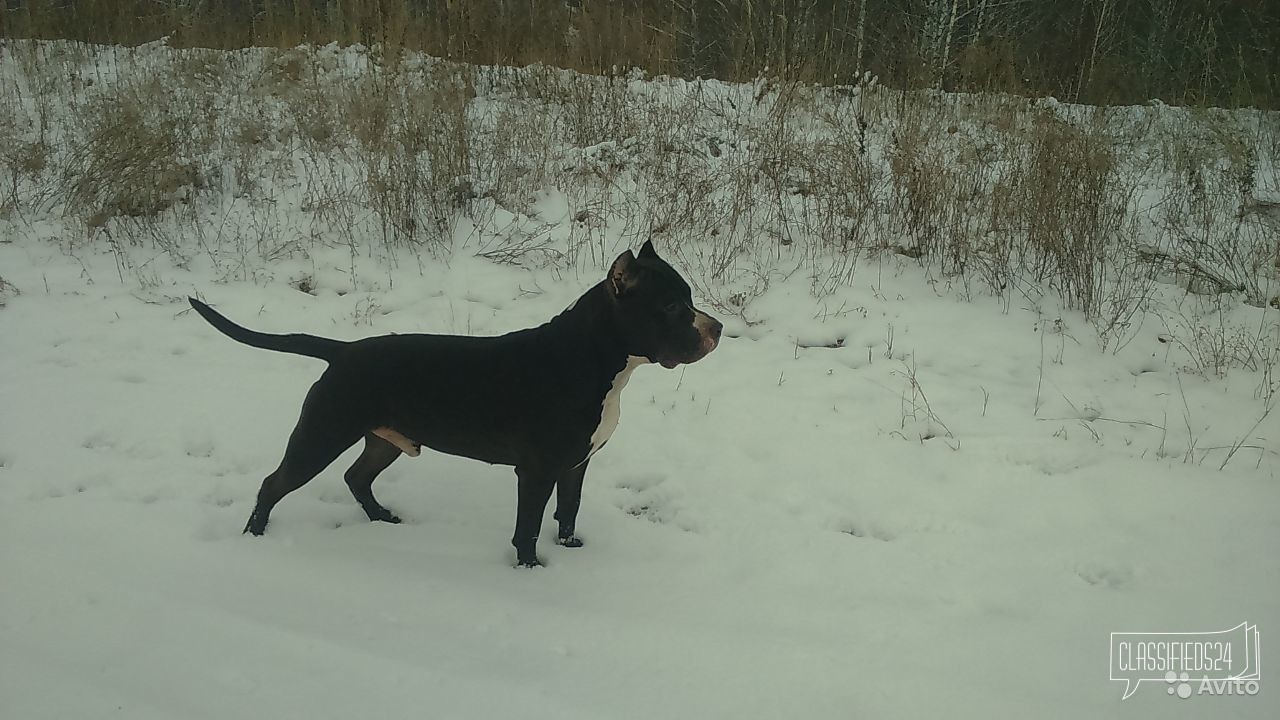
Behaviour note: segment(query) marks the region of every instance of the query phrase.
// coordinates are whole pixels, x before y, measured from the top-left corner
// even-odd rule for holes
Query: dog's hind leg
[[[381,426],[370,432],[372,434],[392,444],[402,452],[411,457],[416,457],[420,455],[421,445],[405,436],[399,432],[389,427]]]
[[[378,502],[372,492],[371,485],[378,474],[385,469],[400,456],[402,449],[374,432],[365,434],[365,446],[362,453],[356,461],[345,473],[345,480],[353,495],[371,521],[379,521],[393,523],[401,522],[398,517]]]
[[[279,467],[265,479],[258,494],[255,507],[243,532],[260,535],[265,531],[272,509],[284,496],[306,484],[354,443],[362,434],[358,426],[345,416],[341,404],[327,397],[318,381],[309,394],[298,423],[291,435],[284,456]]]

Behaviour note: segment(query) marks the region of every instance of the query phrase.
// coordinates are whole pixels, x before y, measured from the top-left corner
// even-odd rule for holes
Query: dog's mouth
[[[705,357],[717,348],[722,334],[723,325],[710,316],[700,311],[694,310],[693,328],[697,334],[697,342],[686,354],[677,356],[665,355],[651,358],[667,369],[673,369],[682,364],[692,364]]]
[[[692,364],[704,358],[718,347],[718,337],[708,336],[703,338],[698,347],[695,351],[686,357],[677,359],[668,357],[658,358],[658,362],[666,369],[673,369],[682,364]]]

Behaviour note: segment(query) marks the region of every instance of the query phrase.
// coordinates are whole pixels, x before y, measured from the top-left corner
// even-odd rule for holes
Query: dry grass
[[[1025,209],[1026,261],[1037,281],[1047,282],[1062,294],[1069,305],[1092,317],[1099,311],[1111,252],[1123,246],[1130,199],[1119,180],[1117,164],[1105,128],[1105,118],[1096,116],[1081,126],[1071,125],[1048,113],[1039,114],[1032,124],[1030,153],[1022,186],[1021,202]]]
[[[192,157],[200,155],[191,123],[193,118],[165,100],[169,96],[164,88],[154,83],[143,82],[90,96],[80,107],[76,119],[80,126],[79,143],[70,149],[61,167],[67,190],[69,208],[84,215],[91,225],[102,225],[110,218],[119,216],[136,217],[153,215],[170,207],[203,184],[203,180]]]
[[[182,264],[200,252],[229,277],[252,277],[256,260],[303,253],[316,244],[348,246],[354,255],[465,248],[501,262],[599,266],[616,252],[615,244],[653,237],[690,268],[701,293],[726,312],[739,312],[779,274],[802,273],[820,296],[852,283],[860,262],[886,254],[905,256],[946,287],[1034,304],[1055,296],[1093,322],[1103,347],[1122,348],[1146,316],[1156,284],[1171,278],[1192,291],[1240,294],[1260,306],[1275,296],[1277,237],[1259,191],[1275,188],[1276,121],[1266,116],[1089,109],[1006,97],[899,92],[868,82],[853,88],[826,88],[761,76],[748,85],[637,83],[631,74],[584,75],[544,66],[483,68],[424,58],[412,52],[360,52],[311,47],[232,54],[200,49],[110,49],[87,45],[31,44],[14,48],[0,93],[2,212],[23,217],[70,212],[122,254],[132,247],[158,248]],[[1202,372],[1275,364],[1267,332],[1244,354],[1232,334],[1221,342],[1189,320],[1178,325]],[[551,193],[568,208],[564,217],[541,215],[537,199]],[[1224,325],[1201,313],[1209,330]],[[227,223],[249,230],[231,235]]]
[[[391,68],[370,74],[350,87],[339,119],[355,138],[354,158],[359,169],[366,201],[378,216],[384,242],[394,245],[444,242],[454,214],[472,198],[470,163],[470,136],[467,113],[473,91],[463,70],[441,64],[420,73]]]
[[[1248,134],[1236,118],[1219,113],[1204,113],[1186,127],[1187,131],[1169,140],[1162,151],[1161,170],[1170,178],[1162,205],[1160,225],[1174,274],[1189,291],[1199,293],[1242,292],[1249,303],[1262,308],[1276,297],[1275,269],[1280,253],[1280,236],[1271,213],[1257,199],[1260,159],[1256,145],[1248,141]],[[1264,117],[1260,130],[1268,131]]]

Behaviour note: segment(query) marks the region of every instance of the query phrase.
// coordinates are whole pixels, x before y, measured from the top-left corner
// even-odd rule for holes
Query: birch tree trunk
[[[1112,0],[1097,0],[1097,15],[1095,19],[1091,51],[1086,71],[1082,66],[1082,76],[1076,96],[1088,96],[1087,90],[1091,87],[1097,60],[1100,42],[1104,32],[1108,32],[1108,16],[1112,8]]]
[[[859,5],[858,19],[856,26],[856,74],[860,83],[863,72],[863,62],[865,39],[866,0],[860,0]]]
[[[942,90],[946,68],[949,62],[950,48],[958,13],[958,0],[951,0],[949,11],[944,19],[945,25],[944,31],[940,34],[941,40],[936,53],[937,63],[934,82],[934,89]]]

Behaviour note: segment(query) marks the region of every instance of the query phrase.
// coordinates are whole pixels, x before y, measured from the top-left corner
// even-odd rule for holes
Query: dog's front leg
[[[575,548],[583,546],[583,542],[575,535],[576,517],[579,509],[583,482],[588,462],[584,460],[582,464],[570,470],[557,481],[557,506],[554,518],[559,522],[557,543],[565,547]]]
[[[555,475],[540,469],[519,466],[515,469],[518,477],[518,503],[515,530],[512,541],[517,553],[517,566],[522,567],[536,567],[541,565],[536,554],[536,544],[545,508],[555,484]]]

